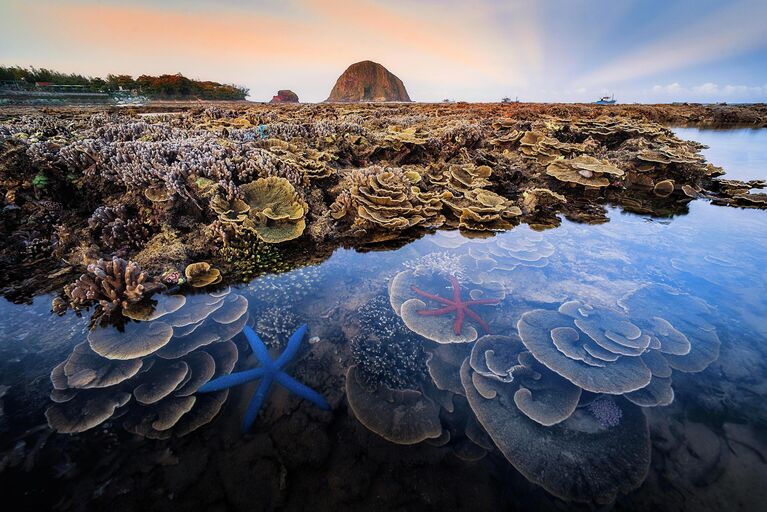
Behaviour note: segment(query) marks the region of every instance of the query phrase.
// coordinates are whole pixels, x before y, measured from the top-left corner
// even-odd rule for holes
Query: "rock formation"
[[[275,104],[284,103],[298,103],[299,101],[297,94],[290,90],[279,90],[276,96],[274,96],[269,103]]]
[[[411,101],[402,81],[380,64],[370,61],[362,61],[349,66],[338,79],[326,102],[368,102]]]

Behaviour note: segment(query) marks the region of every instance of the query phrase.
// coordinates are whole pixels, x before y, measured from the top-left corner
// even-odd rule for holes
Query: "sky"
[[[291,89],[305,102],[325,100],[339,75],[352,63],[367,59],[378,62],[402,79],[412,100],[428,102],[447,99],[477,102],[499,101],[503,96],[528,101],[590,102],[610,93],[620,102],[767,102],[767,0],[367,0],[0,0],[0,64],[42,67],[94,76],[181,73],[191,78],[248,86],[251,100],[266,101],[280,89]]]

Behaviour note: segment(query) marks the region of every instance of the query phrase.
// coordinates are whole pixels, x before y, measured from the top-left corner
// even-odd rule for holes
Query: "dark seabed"
[[[50,314],[51,296],[37,297],[31,306],[0,302],[0,479],[6,503],[24,503],[23,510],[436,510],[611,508],[618,510],[757,510],[767,501],[767,221],[765,211],[717,207],[700,198],[690,203],[685,214],[662,218],[630,214],[611,207],[608,224],[588,225],[563,220],[561,227],[537,232],[524,225],[491,238],[467,239],[455,231],[432,234],[395,250],[362,252],[339,250],[323,263],[233,287],[223,301],[247,300],[247,320],[276,354],[299,324],[307,321],[311,330],[287,372],[323,395],[333,408],[328,413],[276,386],[250,432],[242,434],[239,427],[256,383],[232,388],[219,414],[207,425],[183,437],[149,440],[125,431],[140,430],[162,437],[158,421],[137,417],[132,403],[117,408],[113,418],[79,435],[55,434],[47,427],[45,412],[51,405],[51,373],[88,335],[88,316]],[[709,131],[677,128],[677,135],[707,144],[706,157],[736,180],[767,178],[767,130]],[[455,324],[453,277],[464,300],[486,301],[470,306],[491,334],[468,312],[462,325]],[[241,333],[235,372],[259,365]],[[187,304],[214,304],[228,289],[187,297]],[[174,337],[194,323],[174,323]]]

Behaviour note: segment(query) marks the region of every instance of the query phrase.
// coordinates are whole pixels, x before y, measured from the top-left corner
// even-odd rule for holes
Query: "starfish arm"
[[[427,292],[419,288],[414,285],[411,285],[411,290],[417,294],[423,297],[445,304],[450,305],[455,303],[449,299],[433,294]]]
[[[418,310],[417,313],[421,315],[429,316],[433,316],[446,314],[457,310],[455,306],[447,306],[442,308],[431,310],[426,309],[424,310]]]
[[[280,384],[293,393],[313,403],[324,410],[330,410],[331,407],[322,395],[283,372],[278,372],[275,376],[275,380]]]
[[[242,425],[242,431],[246,432],[250,430],[256,419],[271,388],[273,381],[273,374],[268,373],[261,382],[249,404]]]
[[[462,302],[461,295],[460,283],[454,276],[450,276],[449,279],[451,283],[453,290],[453,300],[456,304],[460,304]]]
[[[479,324],[486,334],[490,334],[490,329],[487,323],[476,313],[470,309],[466,308],[466,314],[475,321]]]
[[[307,324],[302,324],[289,338],[286,349],[280,355],[274,364],[276,368],[281,368],[291,360],[293,359],[298,351],[302,341],[308,330]]]
[[[261,377],[267,372],[263,367],[250,370],[244,371],[220,377],[208,382],[199,388],[197,391],[203,393],[217,391],[235,386]]]
[[[462,330],[465,315],[464,313],[467,308],[461,307],[456,309],[456,316],[454,322],[454,332],[456,335],[460,335]]]
[[[246,326],[242,329],[248,341],[248,342],[257,358],[262,365],[268,367],[272,366],[272,360],[269,354],[268,349],[255,331],[250,326]]]

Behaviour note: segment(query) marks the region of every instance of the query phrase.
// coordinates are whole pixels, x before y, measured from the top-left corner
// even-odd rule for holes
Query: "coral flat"
[[[486,236],[526,223],[538,231],[559,225],[561,216],[580,222],[606,223],[606,206],[617,205],[627,211],[667,217],[684,211],[695,197],[709,197],[719,204],[764,209],[763,196],[747,192],[763,183],[719,179],[723,170],[705,161],[700,144],[677,138],[667,125],[767,126],[767,108],[761,105],[632,105],[340,103],[261,105],[242,103],[154,104],[129,109],[57,107],[43,111],[14,107],[0,108],[0,206],[5,235],[0,243],[0,270],[5,277],[0,294],[18,303],[37,293],[54,290],[98,260],[117,257],[136,262],[151,275],[181,275],[187,264],[208,261],[229,283],[327,258],[339,246],[395,248],[438,228],[455,228],[472,236]]]

